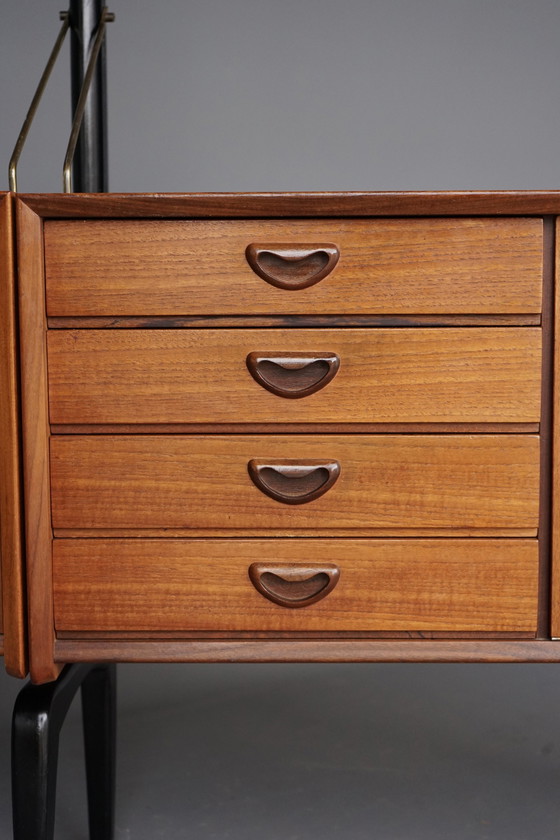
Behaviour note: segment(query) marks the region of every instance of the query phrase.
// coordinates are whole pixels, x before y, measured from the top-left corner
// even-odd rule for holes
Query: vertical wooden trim
[[[17,200],[17,215],[20,323],[24,497],[26,511],[25,522],[26,560],[29,617],[28,624],[31,679],[35,682],[55,680],[62,669],[54,663],[54,625],[52,583],[52,539],[49,472],[49,438],[46,343],[46,320],[42,220],[22,202]]]
[[[22,678],[27,674],[25,620],[21,494],[18,366],[17,349],[17,312],[15,296],[15,267],[14,232],[11,196],[5,195],[0,202],[0,453],[0,552],[2,571],[3,620],[5,665],[8,673]]]
[[[0,296],[5,295],[5,288],[10,285],[11,275],[11,261],[8,249],[9,221],[5,205],[6,195],[1,195],[0,203]],[[8,401],[4,388],[3,374],[4,370],[5,346],[7,339],[5,322],[4,307],[0,307],[0,425],[0,459],[4,454],[4,448],[8,446],[5,436],[4,423]],[[0,507],[0,656],[4,656],[4,613],[3,600],[7,597],[7,571],[3,571],[3,566],[7,564],[6,552],[2,550],[1,541],[4,535],[2,516]],[[7,479],[2,471],[0,475],[0,505],[7,494]],[[3,577],[6,581],[3,587]]]
[[[537,626],[537,637],[543,639],[551,638],[551,555],[552,477],[552,409],[553,367],[552,358],[554,319],[555,222],[554,217],[545,217],[543,221],[543,279],[542,302],[542,368],[540,436],[540,478],[539,537],[539,610]]]
[[[552,486],[552,535],[551,558],[551,634],[553,638],[560,638],[560,487],[560,284],[558,280],[560,273],[560,249],[556,249],[555,264],[554,291],[553,355],[553,393],[552,416],[552,461],[553,465]],[[560,234],[560,218],[556,218],[556,233],[557,241]]]

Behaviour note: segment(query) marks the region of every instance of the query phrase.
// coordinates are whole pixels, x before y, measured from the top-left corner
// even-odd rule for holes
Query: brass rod
[[[68,193],[72,192],[72,163],[76,149],[89,91],[93,78],[96,64],[102,45],[107,23],[114,21],[115,16],[108,11],[107,7],[103,7],[96,36],[94,41],[84,77],[82,86],[76,107],[70,136],[63,166],[63,192]]]
[[[69,16],[68,12],[60,12],[60,18],[63,23],[44,70],[38,85],[16,143],[9,164],[9,189],[13,192],[17,192],[17,166],[29,131],[48,81],[59,54],[60,50],[69,27]]]

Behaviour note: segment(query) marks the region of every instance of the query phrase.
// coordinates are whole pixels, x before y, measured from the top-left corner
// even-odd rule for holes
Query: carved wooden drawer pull
[[[337,585],[340,575],[340,569],[334,564],[319,564],[309,565],[293,564],[273,565],[265,563],[253,563],[249,568],[249,576],[256,589],[265,597],[271,601],[284,607],[297,608],[307,606],[325,597]]]
[[[252,480],[259,490],[277,501],[287,504],[302,504],[317,499],[333,486],[340,473],[340,464],[336,461],[309,460],[304,463],[290,460],[280,461],[273,463],[256,459],[251,459],[248,464],[248,471]]]
[[[253,271],[266,281],[276,287],[287,290],[297,290],[309,287],[315,284],[332,272],[339,259],[340,253],[336,245],[277,244],[261,245],[252,243],[246,249],[246,258]]]
[[[325,387],[334,377],[338,371],[340,364],[340,359],[336,353],[290,353],[278,355],[253,352],[248,355],[246,361],[248,369],[257,383],[276,395],[286,398],[298,398],[305,397]]]

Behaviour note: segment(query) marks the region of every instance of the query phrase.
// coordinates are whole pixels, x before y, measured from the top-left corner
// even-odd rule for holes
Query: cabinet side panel
[[[14,676],[23,677],[27,674],[25,628],[22,535],[20,456],[18,365],[16,323],[14,234],[11,196],[5,195],[0,201],[0,477],[0,545],[2,590],[0,601],[4,639],[4,654],[6,670]]]
[[[560,350],[560,290],[559,286],[560,266],[560,255],[556,247],[554,289],[554,329],[553,352],[553,435],[552,444],[553,466],[552,493],[552,580],[551,603],[551,634],[553,638],[560,638],[560,512],[559,508],[560,498]],[[556,222],[556,242],[560,233],[560,217]]]
[[[25,524],[27,585],[28,589],[30,670],[32,680],[39,683],[56,679],[61,669],[53,663],[54,645],[52,584],[52,538],[50,505],[48,452],[49,436],[47,390],[46,335],[43,258],[42,220],[19,200],[17,207],[21,364],[24,497],[26,513]]]

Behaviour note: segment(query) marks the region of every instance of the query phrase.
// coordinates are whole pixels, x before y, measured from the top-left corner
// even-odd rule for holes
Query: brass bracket
[[[68,11],[64,11],[59,13],[62,25],[39,82],[16,142],[9,164],[9,190],[17,193],[17,169],[20,157],[40,102],[70,25],[70,16]],[[75,113],[63,168],[63,192],[72,192],[71,166],[83,117],[86,102],[97,59],[101,48],[107,23],[115,21],[115,15],[110,13],[105,6],[102,11],[96,36],[92,48]]]

